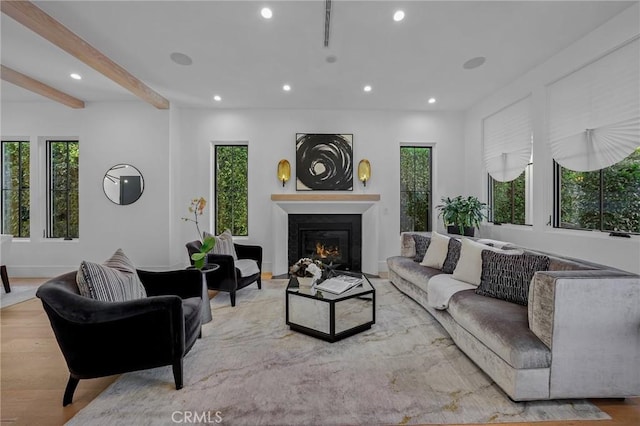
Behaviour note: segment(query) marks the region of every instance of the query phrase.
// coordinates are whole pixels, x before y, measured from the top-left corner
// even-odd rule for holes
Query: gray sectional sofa
[[[640,276],[600,265],[546,254],[550,259],[548,270],[535,272],[529,286],[528,303],[523,305],[477,294],[475,290],[457,282],[451,275],[443,276],[442,270],[421,265],[416,252],[416,239],[429,240],[432,233],[402,233],[401,238],[401,254],[387,259],[390,281],[401,291],[423,307],[444,327],[458,347],[501,387],[510,398],[517,401],[575,398],[621,398],[640,395]],[[450,297],[446,306],[435,304],[428,291],[428,282],[434,278],[448,286],[461,288]],[[523,249],[526,254],[541,254]]]

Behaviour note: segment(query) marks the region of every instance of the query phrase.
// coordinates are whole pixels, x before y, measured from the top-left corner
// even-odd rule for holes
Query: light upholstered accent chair
[[[233,243],[234,252],[231,254],[219,254],[211,253],[207,254],[205,268],[207,264],[215,264],[219,265],[219,269],[205,273],[206,282],[208,289],[229,292],[230,296],[231,305],[235,307],[236,301],[236,291],[245,287],[255,282],[260,290],[261,288],[262,246],[237,244]],[[193,241],[186,244],[187,251],[190,259],[193,253],[199,252],[202,243],[199,241]]]

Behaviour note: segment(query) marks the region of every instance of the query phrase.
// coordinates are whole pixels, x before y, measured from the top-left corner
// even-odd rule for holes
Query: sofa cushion
[[[395,256],[387,259],[387,264],[389,269],[394,271],[398,275],[405,280],[414,284],[420,288],[425,292],[427,291],[427,283],[430,278],[435,275],[442,274],[442,271],[432,268],[423,266],[415,262],[410,258],[399,256]]]
[[[462,245],[461,241],[455,238],[450,238],[448,245],[448,249],[447,256],[442,267],[442,271],[447,274],[452,274],[455,269],[459,259]]]
[[[448,246],[450,238],[446,236],[433,232],[431,236],[431,239],[424,258],[420,264],[424,266],[430,267],[441,270],[446,259],[448,250]]]
[[[422,262],[427,250],[430,243],[430,237],[425,235],[413,234],[412,236],[414,240],[415,244],[415,254],[414,261],[418,262]]]
[[[510,255],[486,250],[481,253],[482,264],[481,282],[475,292],[480,295],[496,298],[526,306],[528,302],[529,285],[536,271],[547,271],[551,260],[547,256],[523,254],[519,255]]]
[[[121,302],[143,298],[147,297],[145,289],[137,274],[135,267],[120,248],[114,254],[101,265],[96,263],[86,261],[82,261],[76,276],[76,280],[80,294],[97,300],[111,302]]]
[[[429,280],[427,285],[428,305],[439,310],[447,309],[451,297],[456,293],[464,290],[475,289],[475,286],[455,279],[449,274],[441,274],[433,276]]]
[[[230,255],[233,257],[234,261],[237,261],[238,259],[232,237],[231,231],[227,229],[224,232],[217,236],[211,234],[205,231],[203,234],[204,238],[213,237],[216,241],[215,247],[211,250],[211,254]]]
[[[240,277],[247,277],[261,272],[256,261],[252,259],[239,259],[234,262],[235,266],[240,272]]]
[[[476,294],[474,290],[466,290],[457,293],[450,299],[448,312],[458,324],[474,336],[512,367],[518,369],[549,368],[551,361],[551,353],[548,347],[528,328],[527,307],[505,301]]]

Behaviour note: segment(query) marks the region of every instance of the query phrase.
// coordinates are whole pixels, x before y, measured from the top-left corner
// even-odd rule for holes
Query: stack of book
[[[355,277],[344,275],[340,275],[335,277],[330,278],[316,285],[315,287],[317,290],[326,291],[335,294],[340,294],[352,288],[361,284],[363,280],[362,278]]]

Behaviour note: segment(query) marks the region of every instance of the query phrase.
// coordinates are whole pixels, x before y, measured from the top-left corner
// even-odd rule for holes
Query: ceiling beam
[[[1,79],[30,91],[46,97],[55,101],[63,104],[72,108],[81,109],[85,107],[85,105],[83,101],[58,90],[28,76],[3,65],[0,65],[0,77]]]
[[[17,0],[2,0],[0,3],[2,12],[67,52],[94,69],[115,82],[130,92],[159,109],[169,109],[169,101],[163,97],[81,38],[29,1]]]

